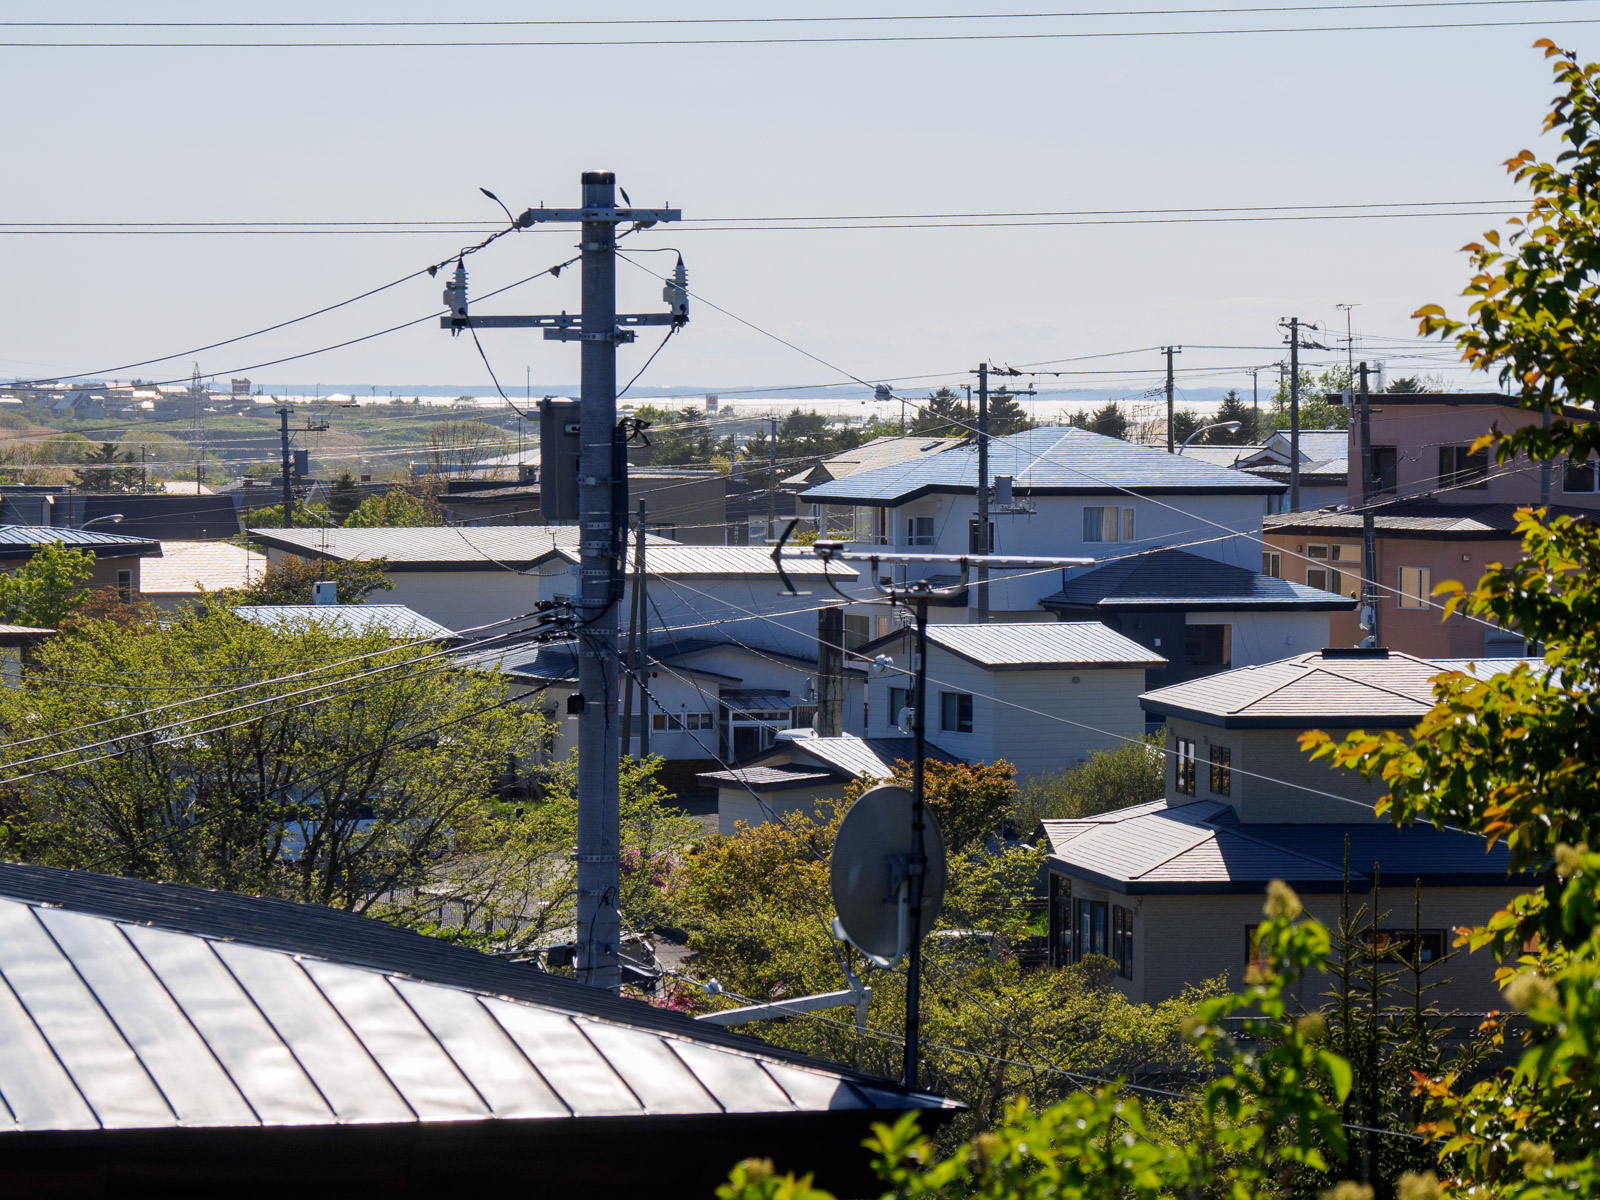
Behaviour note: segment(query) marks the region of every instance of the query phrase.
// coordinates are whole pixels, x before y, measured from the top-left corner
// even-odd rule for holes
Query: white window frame
[[[906,545],[916,547],[933,547],[936,543],[935,517],[931,515],[906,516]]]
[[[1083,542],[1088,543],[1107,543],[1130,542],[1136,539],[1135,510],[1131,508],[1119,508],[1115,506],[1085,506],[1083,510]]]
[[[1273,577],[1282,578],[1282,551],[1263,551],[1262,574]]]

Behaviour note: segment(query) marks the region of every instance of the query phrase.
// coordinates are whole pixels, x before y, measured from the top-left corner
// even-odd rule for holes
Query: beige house
[[[1134,1000],[1157,1003],[1209,978],[1241,978],[1253,955],[1253,939],[1268,882],[1283,879],[1300,894],[1310,915],[1332,926],[1339,914],[1348,846],[1350,892],[1362,899],[1380,882],[1380,934],[1396,945],[1419,942],[1424,962],[1445,959],[1431,979],[1449,981],[1432,994],[1441,1007],[1481,1013],[1499,1005],[1492,958],[1453,949],[1453,928],[1484,921],[1529,883],[1509,877],[1506,849],[1471,834],[1421,825],[1400,828],[1372,811],[1384,789],[1310,759],[1296,743],[1306,729],[1323,729],[1336,739],[1350,730],[1408,729],[1432,706],[1430,679],[1448,668],[1480,673],[1509,667],[1508,659],[1485,663],[1431,662],[1384,650],[1326,650],[1163,688],[1143,695],[1143,707],[1167,720],[1166,796],[1159,801],[1082,820],[1047,821],[1052,961],[1065,964],[1095,953],[1117,962],[1117,985]],[[1303,980],[1300,1000],[1314,1006],[1328,981]],[[1421,900],[1421,933],[1414,932],[1413,897],[1419,887]]]
[[[162,557],[161,542],[149,538],[117,534],[101,529],[21,525],[0,525],[0,572],[22,568],[46,543],[61,543],[92,555],[95,561],[89,585],[94,589],[112,591],[122,601],[129,602],[140,593],[142,560]]]

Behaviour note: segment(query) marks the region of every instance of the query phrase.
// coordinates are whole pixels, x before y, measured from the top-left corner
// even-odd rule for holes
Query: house
[[[95,558],[89,586],[96,590],[114,590],[120,601],[129,602],[138,594],[140,587],[141,561],[162,556],[161,542],[152,539],[94,530],[20,525],[0,525],[0,571],[10,571],[22,567],[46,544],[59,543],[90,554]]]
[[[56,631],[48,628],[8,625],[0,625],[0,681],[13,687],[20,681],[23,669],[23,656],[27,650],[55,636]]]
[[[1165,666],[1166,658],[1096,621],[973,625],[929,624],[928,633],[926,740],[947,754],[971,763],[1005,760],[1015,765],[1019,780],[1086,760],[1091,751],[1110,748],[1145,732],[1145,719],[1139,703],[1147,669]],[[884,654],[894,661],[885,671],[869,671],[863,724],[865,738],[893,737],[911,728],[900,716],[912,704],[914,629],[906,627],[864,644],[851,657],[869,662]]]
[[[511,960],[342,911],[175,885],[0,863],[0,1131],[8,1197],[120,1196],[132,1189],[162,1196],[268,1195],[429,1197],[464,1191],[489,1195],[526,1191],[531,1171],[545,1195],[636,1196],[646,1175],[652,1195],[706,1197],[736,1162],[753,1155],[772,1158],[780,1171],[818,1171],[817,1185],[863,1195],[872,1179],[862,1142],[873,1124],[911,1110],[938,1126],[961,1106]]]
[[[1375,503],[1377,626],[1379,643],[1426,658],[1513,655],[1524,652],[1521,635],[1463,616],[1445,617],[1432,589],[1448,579],[1474,585],[1487,564],[1521,559],[1515,512],[1524,505],[1548,505],[1552,512],[1592,520],[1600,518],[1600,467],[1595,462],[1534,464],[1521,456],[1492,468],[1485,451],[1473,456],[1470,445],[1493,425],[1507,431],[1542,421],[1541,414],[1520,408],[1500,393],[1385,393],[1370,397]],[[1352,437],[1349,444],[1346,507],[1333,511],[1273,515],[1264,522],[1265,570],[1289,579],[1356,597],[1362,589],[1362,496],[1359,440]],[[1357,645],[1365,636],[1353,611],[1332,617],[1330,644]],[[1562,414],[1573,420],[1592,420],[1587,410],[1568,409]]]
[[[138,590],[139,599],[172,611],[191,606],[207,593],[247,587],[261,579],[266,570],[267,556],[227,541],[163,540],[161,557],[148,559],[142,565]]]
[[[1300,511],[1308,511],[1345,503],[1348,484],[1347,456],[1351,439],[1348,430],[1302,430],[1299,435],[1299,463]],[[1236,468],[1288,485],[1291,475],[1292,439],[1288,431],[1279,430],[1254,452],[1240,457]],[[1273,511],[1286,511],[1289,500],[1286,492]]]
[[[884,780],[892,777],[896,763],[914,760],[914,739],[905,735],[866,739],[852,735],[820,736],[806,728],[777,734],[776,742],[769,751],[752,759],[745,766],[702,773],[701,780],[717,789],[718,833],[732,835],[740,824],[751,828],[794,812],[814,814],[823,801],[841,801],[850,785],[862,779]],[[960,761],[931,744],[926,746],[925,759],[951,763]]]
[[[941,453],[963,444],[961,439],[918,435],[914,436],[885,436],[872,439],[854,448],[825,457],[782,481],[785,486],[801,490],[847,478],[863,472],[913,461],[928,455]],[[828,506],[821,504],[801,504],[797,510],[799,515],[811,518],[819,530],[826,530],[831,537],[836,525],[829,520]],[[842,514],[843,523],[838,532],[848,535],[852,529],[853,515],[848,510]]]
[[[92,523],[115,523],[123,533],[158,540],[217,540],[232,537],[241,531],[238,505],[233,495],[195,495],[192,490],[186,495],[155,493],[85,493],[35,485],[7,485],[0,488],[0,517],[10,523],[81,528]]]
[[[1482,1012],[1499,1004],[1490,957],[1453,952],[1453,928],[1484,921],[1526,885],[1510,876],[1506,849],[1472,834],[1421,824],[1398,827],[1372,810],[1385,788],[1303,754],[1297,739],[1306,730],[1321,729],[1336,739],[1353,730],[1408,729],[1433,705],[1430,680],[1446,668],[1488,673],[1500,663],[1434,663],[1390,650],[1323,650],[1150,691],[1140,702],[1168,724],[1164,799],[1082,820],[1047,821],[1052,957],[1058,964],[1101,953],[1117,962],[1116,984],[1135,1001],[1156,1003],[1208,978],[1240,978],[1252,958],[1252,939],[1268,882],[1280,878],[1300,893],[1309,914],[1330,925],[1336,920],[1346,882],[1346,845],[1351,893],[1364,896],[1380,885],[1380,930],[1402,946],[1414,940],[1413,894],[1421,894],[1420,943],[1425,962],[1449,957],[1436,978],[1450,978],[1435,996],[1442,1007]],[[1303,980],[1300,999],[1314,1004],[1328,981]]]
[[[252,605],[235,607],[232,611],[239,619],[268,628],[291,630],[316,626],[335,636],[364,636],[379,633],[399,642],[454,641],[456,635],[450,630],[402,605],[314,603],[307,605]]]
[[[644,655],[647,695],[636,693],[626,752],[643,753],[647,732],[648,752],[665,758],[660,781],[679,797],[703,793],[713,786],[701,778],[706,772],[762,758],[789,730],[809,730],[816,717],[818,663],[814,647],[809,655],[757,648],[734,641],[714,628],[691,634],[654,635]],[[576,720],[569,719],[568,700],[577,693],[577,663],[573,643],[546,643],[472,652],[461,659],[465,664],[499,672],[511,682],[513,698],[535,704],[556,725],[551,757],[560,760],[576,745]],[[847,730],[860,730],[852,715],[861,714],[865,672],[847,665],[842,683]],[[623,701],[614,700],[618,717],[622,717]]]
[[[629,516],[636,514],[641,500],[646,507],[648,529],[652,534],[694,545],[738,544],[737,539],[728,537],[725,476],[713,469],[629,467]],[[545,525],[540,505],[540,488],[536,482],[502,482],[475,480],[451,480],[437,500],[452,521],[474,526]]]
[[[1269,662],[1300,649],[1330,644],[1330,616],[1355,612],[1356,599],[1210,559],[1187,550],[1169,549],[1140,554],[1069,574],[1063,588],[1039,602],[1063,621],[1096,620],[1165,657],[1165,664],[1148,670],[1146,684],[1153,688],[1232,668]]]
[[[990,441],[989,468],[994,495],[990,510],[990,541],[996,554],[1099,557],[1183,545],[1206,558],[1255,569],[1260,565],[1258,535],[1269,501],[1283,493],[1284,485],[1243,472],[1067,426],[1031,430]],[[810,488],[800,499],[815,504],[849,511],[853,531],[849,540],[856,551],[882,546],[904,551],[967,554],[984,540],[975,538],[977,447],[964,442],[952,448]],[[994,620],[1041,620],[1038,602],[1062,586],[1056,571],[991,571],[989,607]],[[947,619],[969,619],[978,598],[973,588],[967,610]],[[884,568],[891,578],[904,568]]]

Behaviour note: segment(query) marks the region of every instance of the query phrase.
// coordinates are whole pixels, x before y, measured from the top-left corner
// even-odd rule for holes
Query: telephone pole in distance
[[[1174,436],[1174,395],[1175,387],[1173,358],[1175,354],[1183,352],[1181,346],[1167,346],[1162,349],[1166,357],[1165,393],[1167,414],[1167,450],[1169,454],[1175,453]]]

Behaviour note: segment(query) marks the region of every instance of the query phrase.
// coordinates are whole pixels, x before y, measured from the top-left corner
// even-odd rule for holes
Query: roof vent
[[[338,603],[337,585],[336,581],[318,581],[313,583],[312,590],[312,602],[317,605],[334,605]]]

